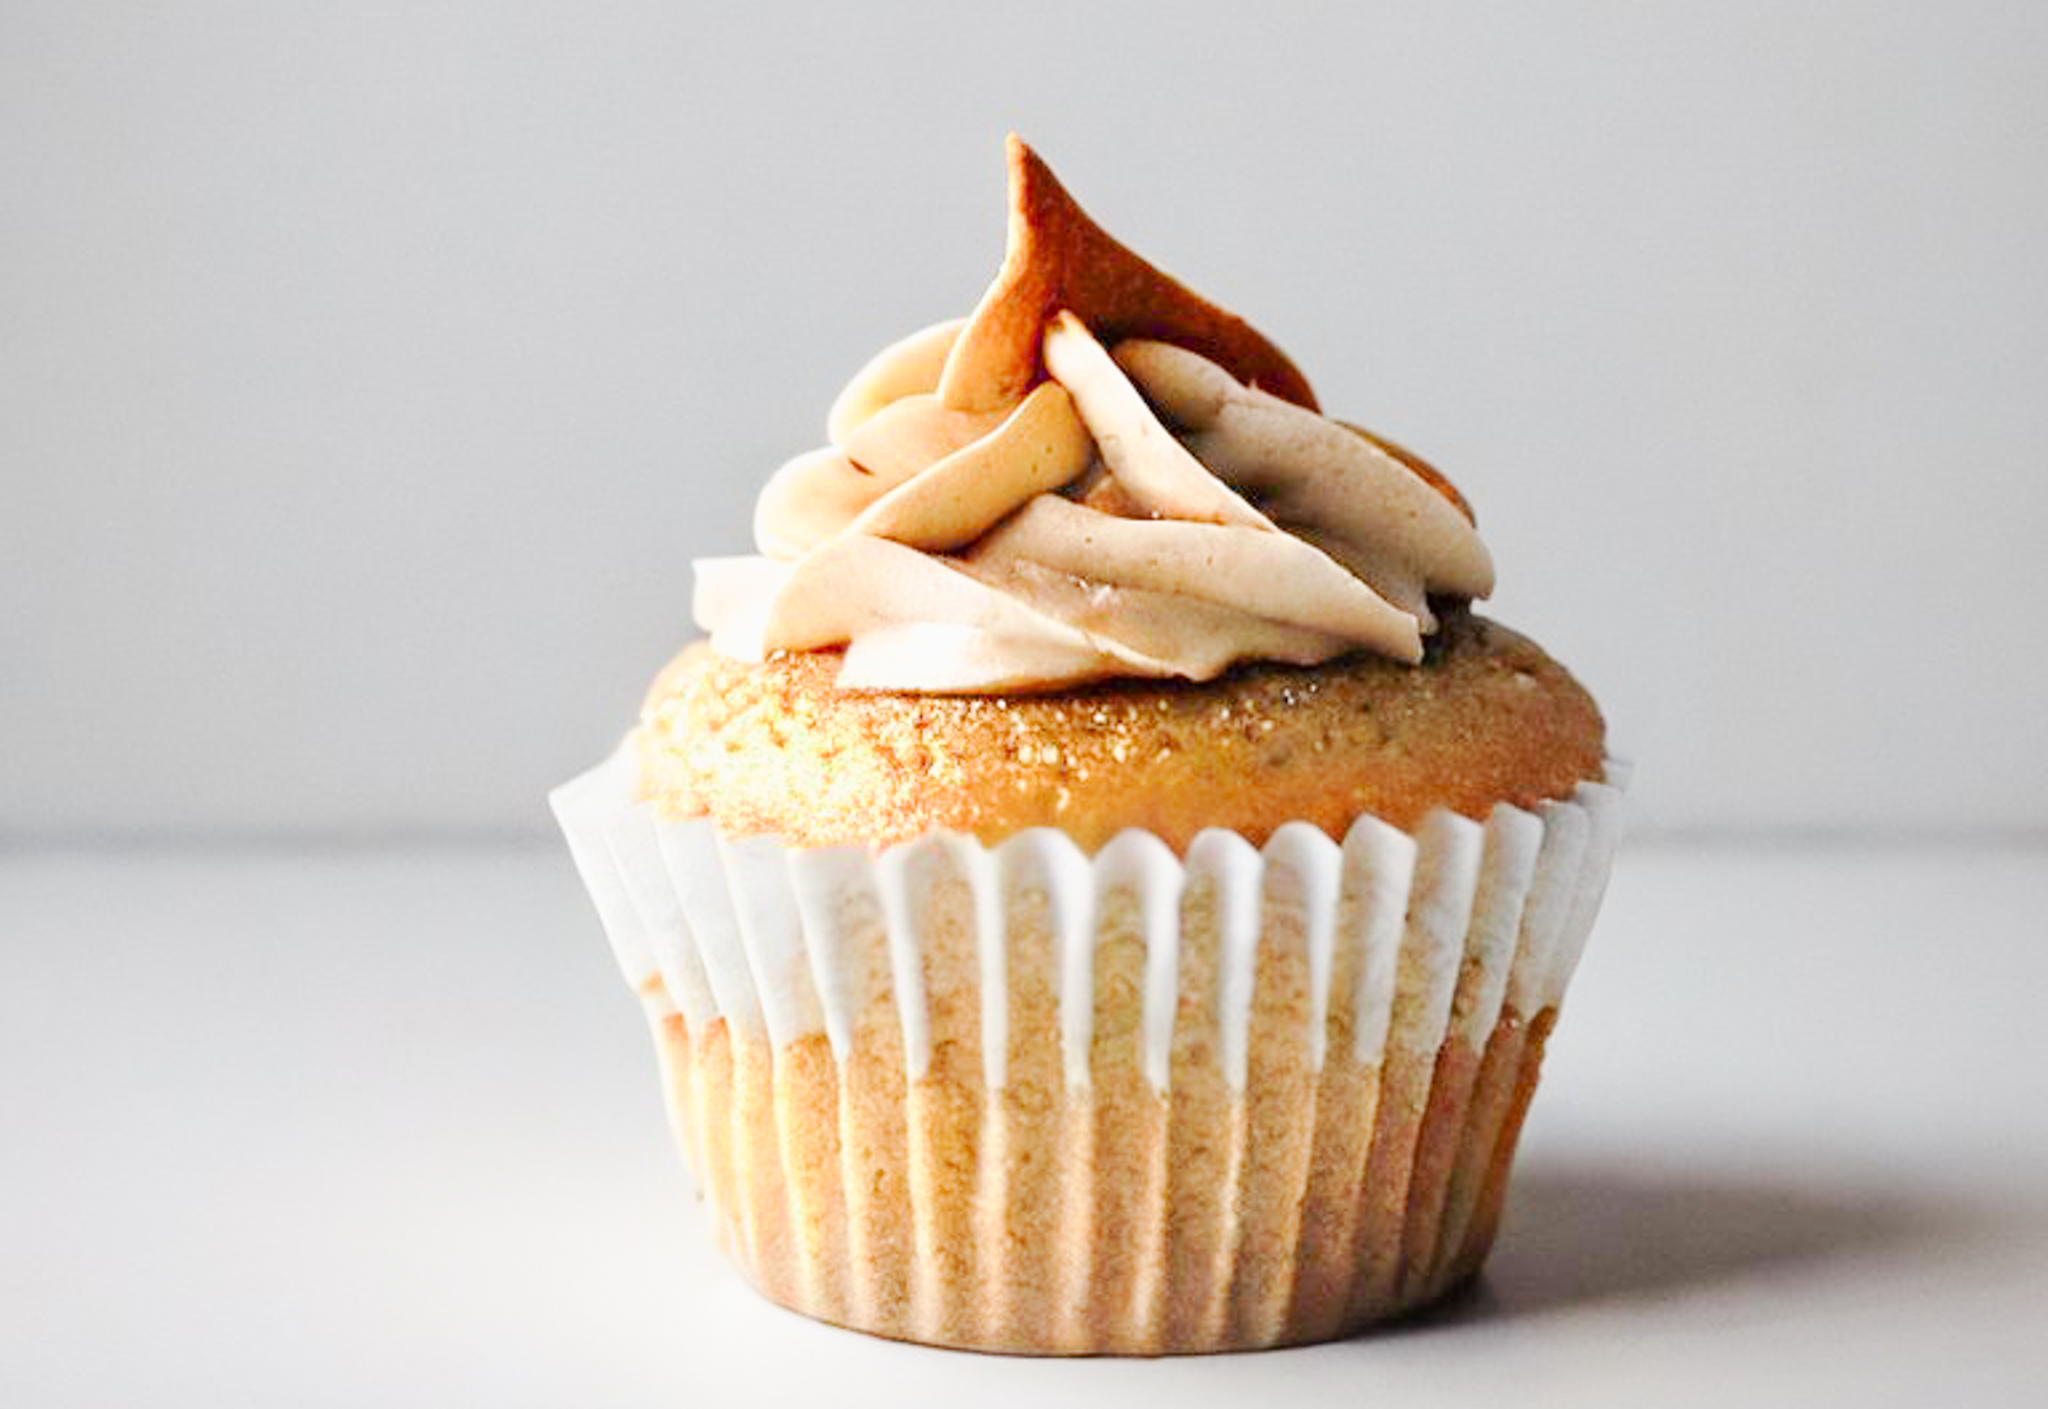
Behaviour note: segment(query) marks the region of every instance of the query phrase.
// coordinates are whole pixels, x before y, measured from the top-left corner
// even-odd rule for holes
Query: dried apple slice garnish
[[[1042,330],[1058,309],[1070,309],[1108,345],[1129,337],[1160,339],[1193,349],[1226,367],[1235,377],[1313,410],[1317,404],[1304,376],[1276,346],[1245,321],[1199,296],[1109,236],[1080,208],[1041,159],[1014,134],[1008,138],[1009,220],[1005,261],[946,358],[938,392],[947,405],[968,410],[1014,405],[1039,378]]]

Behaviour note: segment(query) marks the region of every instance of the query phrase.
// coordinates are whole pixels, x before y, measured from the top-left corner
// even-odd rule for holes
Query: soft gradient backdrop
[[[1639,774],[1637,819],[1653,831],[2048,826],[2048,546],[2048,8],[2037,4],[1118,5],[719,7],[665,4],[8,4],[0,12],[0,829],[18,839],[539,833],[544,788],[600,755],[630,719],[645,677],[687,637],[691,557],[743,548],[753,492],[780,460],[817,442],[833,391],[884,340],[970,306],[1000,259],[1003,132],[1024,132],[1111,231],[1272,333],[1308,371],[1329,407],[1421,449],[1472,495],[1502,571],[1495,614],[1536,634],[1595,688]]]

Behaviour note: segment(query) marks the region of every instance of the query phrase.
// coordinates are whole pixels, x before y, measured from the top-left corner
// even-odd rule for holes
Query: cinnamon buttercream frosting
[[[971,316],[921,330],[881,351],[833,402],[826,447],[794,458],[772,477],[756,504],[757,556],[699,560],[694,611],[719,653],[745,662],[778,652],[844,648],[840,687],[940,694],[1037,690],[1115,676],[1209,679],[1248,659],[1308,665],[1362,649],[1414,663],[1436,624],[1429,598],[1484,598],[1492,589],[1492,562],[1455,490],[1405,452],[1319,413],[1306,381],[1270,340],[1121,247],[1080,211],[1037,155],[1010,138],[1010,228],[1005,264]]]

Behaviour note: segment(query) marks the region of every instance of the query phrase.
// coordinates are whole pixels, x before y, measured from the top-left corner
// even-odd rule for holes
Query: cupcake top
[[[1341,836],[1362,815],[1410,828],[1439,806],[1472,817],[1565,796],[1602,772],[1604,727],[1591,697],[1532,642],[1469,612],[1492,589],[1493,567],[1462,495],[1430,467],[1393,444],[1320,414],[1305,378],[1268,339],[1119,246],[1080,210],[1036,155],[1011,138],[1009,248],[999,275],[970,317],[919,331],[877,354],[830,408],[827,447],[792,460],[769,481],[756,506],[757,556],[699,561],[695,610],[711,641],[692,647],[654,682],[638,734],[640,794],[669,819],[709,815],[727,835],[775,833],[794,846],[886,845],[945,830],[992,843],[1029,827],[1056,826],[1090,851],[1126,828],[1144,828],[1180,851],[1205,827],[1229,828],[1255,844],[1296,819]]]
[[[720,657],[758,664],[781,652],[827,652],[838,689],[934,694],[1038,692],[1115,678],[1210,680],[1244,661],[1310,665],[1363,650],[1403,664],[1421,661],[1444,604],[1488,595],[1494,569],[1462,496],[1429,467],[1392,444],[1320,414],[1305,378],[1267,338],[1126,250],[1090,220],[1031,149],[1011,137],[1009,242],[1002,269],[970,317],[926,328],[886,348],[859,372],[830,409],[827,446],[790,461],[769,482],[756,505],[757,556],[699,561],[695,611]]]

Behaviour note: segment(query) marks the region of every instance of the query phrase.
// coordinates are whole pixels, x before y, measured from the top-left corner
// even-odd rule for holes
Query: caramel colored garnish
[[[1170,342],[1207,356],[1245,382],[1313,410],[1317,404],[1304,376],[1276,346],[1243,320],[1205,300],[1138,256],[1101,229],[1075,202],[1036,153],[1012,133],[1007,142],[1010,215],[1004,263],[948,355],[938,389],[943,402],[961,410],[983,410],[1013,406],[1041,375],[1041,335],[1056,311],[1069,309],[1106,347],[1131,336]]]

